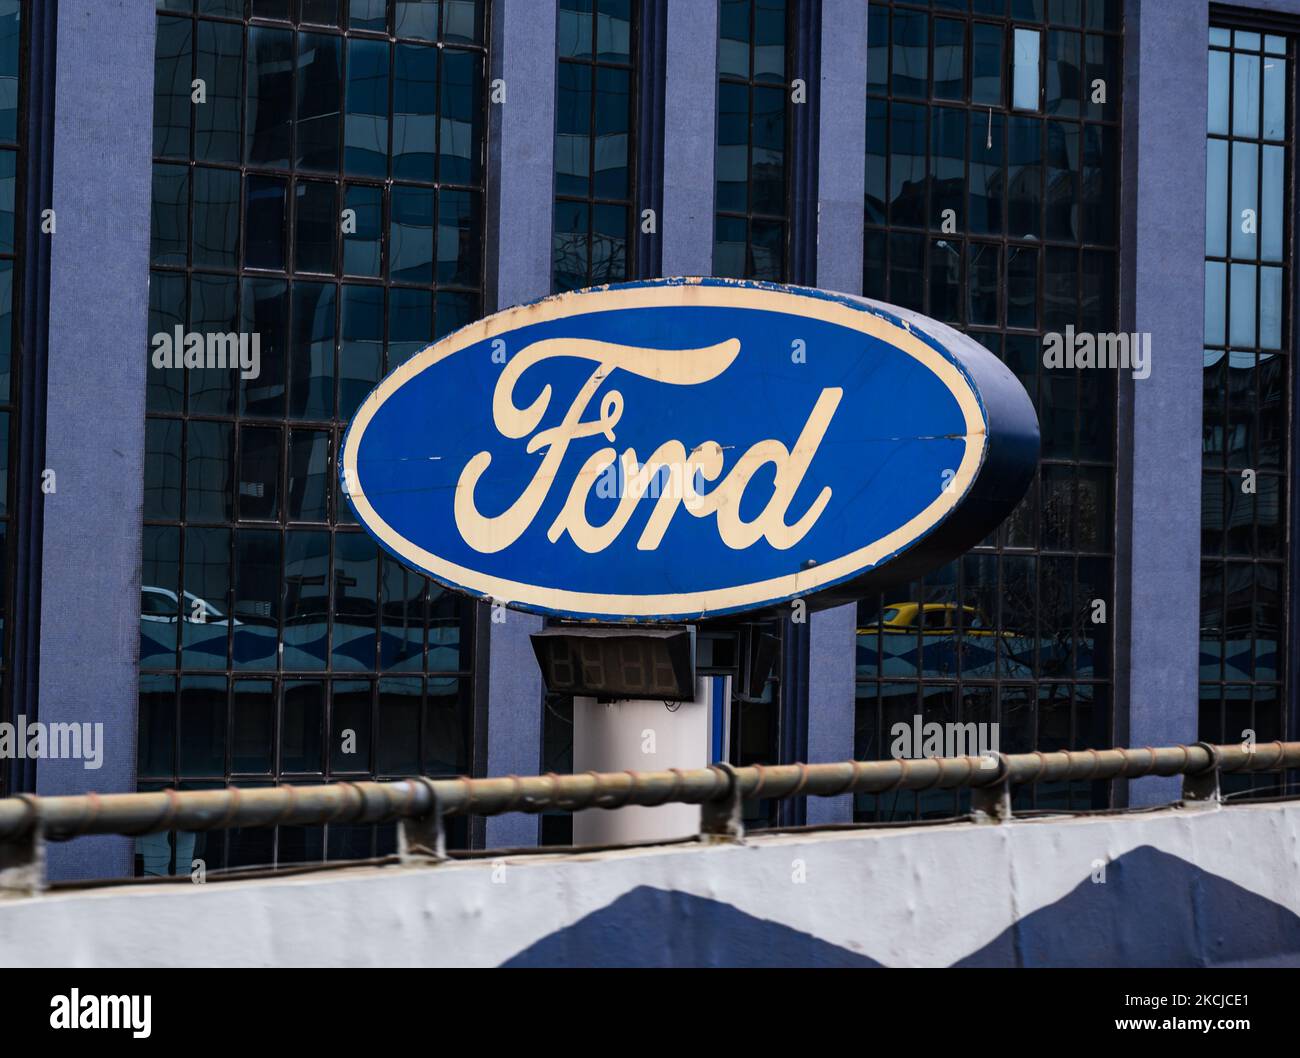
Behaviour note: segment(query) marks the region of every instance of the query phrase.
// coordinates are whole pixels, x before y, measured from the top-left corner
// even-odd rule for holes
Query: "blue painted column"
[[[664,156],[663,166],[662,275],[712,275],[713,261],[718,66],[717,61],[719,4],[711,0],[667,0]]]
[[[495,0],[493,11],[492,77],[504,82],[505,102],[491,104],[489,119],[489,283],[491,312],[546,296],[551,290],[551,254],[555,125],[557,0]],[[542,681],[528,635],[544,626],[541,618],[512,611],[498,611],[489,627],[487,775],[538,774],[542,751]],[[486,839],[488,847],[536,845],[538,841],[539,816],[514,813],[487,819]]]
[[[1131,152],[1123,183],[1132,202],[1125,215],[1125,266],[1130,267],[1132,330],[1151,333],[1152,364],[1150,377],[1122,383],[1131,394],[1130,483],[1126,490],[1122,483],[1118,524],[1131,523],[1127,548],[1121,535],[1120,558],[1127,549],[1129,563],[1128,642],[1120,644],[1120,656],[1128,652],[1127,680],[1117,688],[1122,702],[1127,695],[1127,744],[1136,747],[1197,740],[1200,583],[1201,466],[1204,257],[1205,136],[1207,97],[1208,4],[1203,0],[1129,5],[1125,29],[1130,75],[1136,59],[1138,80],[1127,79],[1124,138]],[[1159,804],[1179,798],[1179,778],[1140,779],[1129,784],[1129,804]]]
[[[103,724],[102,766],[91,771],[82,760],[42,759],[36,768],[39,795],[132,791],[135,785],[138,652],[151,185],[155,5],[134,0],[61,0],[58,8],[52,203],[57,223],[51,246],[46,463],[57,489],[44,496],[39,698],[42,723]],[[49,846],[51,879],[127,875],[133,871],[133,840],[125,837],[105,837]]]
[[[1207,0],[1129,1],[1126,8],[1125,164],[1125,326],[1152,334],[1152,368],[1150,378],[1133,381],[1122,447],[1128,441],[1130,466],[1122,467],[1118,526],[1130,521],[1131,537],[1119,540],[1121,603],[1125,586],[1124,555],[1128,556],[1127,636],[1119,644],[1120,665],[1128,652],[1127,677],[1119,686],[1117,736],[1132,747],[1196,741],[1198,725],[1202,387],[1205,228],[1204,215],[1209,4]],[[1179,779],[1148,778],[1129,783],[1129,804],[1165,803],[1179,797]],[[1300,16],[1300,0],[1252,0],[1240,7]]]
[[[857,0],[822,0],[819,91],[820,121],[818,171],[817,285],[822,288],[860,295],[863,282],[863,250],[867,42],[867,5]],[[819,612],[811,617],[807,751],[809,762],[829,762],[850,759],[854,754],[857,605],[851,604]],[[836,798],[807,798],[807,824],[852,822],[852,794]]]

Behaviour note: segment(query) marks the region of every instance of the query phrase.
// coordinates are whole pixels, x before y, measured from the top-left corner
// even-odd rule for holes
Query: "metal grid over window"
[[[557,43],[558,79],[555,148],[555,207],[553,237],[553,288],[556,292],[626,280],[635,271],[632,259],[636,227],[633,214],[636,150],[634,138],[639,30],[636,7],[632,0],[560,0]]]
[[[0,720],[12,720],[9,707],[13,633],[10,617],[14,610],[11,570],[15,562],[14,504],[16,467],[14,457],[18,434],[17,390],[19,374],[18,316],[15,305],[15,292],[21,289],[19,249],[21,225],[25,223],[17,207],[22,198],[19,175],[24,165],[24,120],[22,116],[26,98],[23,74],[25,25],[22,0],[0,0],[0,572],[0,679],[4,685],[0,703]],[[0,796],[9,793],[9,768],[0,760]]]
[[[1202,511],[1202,557],[1200,738],[1226,742],[1288,738],[1286,683],[1286,601],[1288,593],[1288,489],[1292,382],[1290,261],[1292,192],[1291,114],[1293,43],[1287,36],[1217,26],[1210,28],[1207,136],[1205,316]]]
[[[795,0],[721,0],[718,61],[719,79],[715,204],[714,275],[780,281],[787,279],[789,253],[791,125],[790,43],[794,37]]]
[[[335,485],[334,462],[345,424],[374,383],[421,347],[481,315],[486,90],[486,0],[197,0],[160,0],[156,51],[154,173],[138,776],[141,789],[470,772],[474,605],[401,568],[360,531]],[[332,827],[258,832],[141,843],[143,871],[188,870],[192,854],[212,867],[364,856],[392,849],[392,829]],[[236,347],[245,355],[238,368],[212,366]]]
[[[867,169],[864,293],[950,323],[985,345],[1013,369],[1035,401],[1042,429],[1042,464],[1025,501],[996,533],[961,559],[921,581],[859,604],[857,757],[918,756],[925,746],[896,736],[922,723],[998,725],[998,749],[1009,752],[1103,745],[1110,735],[1117,371],[1046,364],[1044,335],[1118,331],[1117,270],[1122,51],[1120,4],[1109,0],[936,0],[932,3],[872,2],[868,34]],[[859,819],[951,816],[963,806],[956,794],[938,792],[858,798]],[[1087,808],[1106,793],[1081,782],[1069,788],[1042,785],[1020,794],[1028,806]]]

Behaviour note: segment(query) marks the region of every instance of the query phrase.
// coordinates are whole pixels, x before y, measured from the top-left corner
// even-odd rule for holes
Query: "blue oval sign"
[[[1037,466],[1039,429],[1030,400],[1012,373],[982,346],[941,324],[890,306],[809,289],[714,279],[677,279],[594,288],[503,311],[444,338],[396,369],[368,396],[351,423],[340,454],[340,480],[359,521],[393,556],[451,588],[534,612],[608,621],[683,621],[764,608],[801,596],[815,609],[917,576],[980,542],[1019,502]]]

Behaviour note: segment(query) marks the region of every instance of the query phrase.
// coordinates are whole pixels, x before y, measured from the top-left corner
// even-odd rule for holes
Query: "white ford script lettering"
[[[680,503],[695,517],[716,516],[719,535],[728,548],[745,550],[762,538],[779,551],[795,546],[811,529],[828,505],[833,490],[826,485],[798,521],[787,523],[788,508],[804,478],[844,393],[840,387],[823,388],[791,450],[778,439],[761,440],[750,447],[715,488],[707,493],[696,491],[698,480],[717,481],[723,471],[723,448],[711,439],[687,449],[683,440],[665,439],[643,465],[631,446],[619,456],[614,447],[603,447],[589,456],[571,483],[565,505],[547,531],[553,543],[567,533],[581,550],[593,554],[605,550],[626,527],[649,480],[664,466],[680,471],[681,489],[660,493],[636,544],[639,550],[657,550]],[[584,339],[546,339],[521,349],[504,367],[493,392],[493,423],[503,438],[527,439],[526,453],[546,452],[520,496],[500,515],[484,516],[475,502],[475,489],[493,461],[490,452],[480,451],[465,465],[457,484],[454,506],[455,525],[468,545],[482,553],[496,553],[512,545],[532,524],[548,495],[572,441],[601,435],[612,444],[625,407],[622,392],[611,388],[601,399],[598,418],[583,419],[595,392],[619,369],[670,386],[703,385],[723,373],[741,352],[738,338],[700,349],[654,350]],[[590,361],[596,365],[557,426],[537,430],[553,398],[550,383],[526,409],[515,406],[514,390],[522,374],[535,365],[560,356]],[[627,484],[610,519],[601,525],[591,525],[586,516],[586,502],[594,482],[618,461]],[[776,468],[772,494],[763,510],[749,522],[740,517],[741,500],[755,473],[767,463]]]

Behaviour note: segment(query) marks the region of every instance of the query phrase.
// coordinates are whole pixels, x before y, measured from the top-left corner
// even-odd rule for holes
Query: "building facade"
[[[57,793],[343,781],[370,777],[531,774],[572,768],[572,702],[544,692],[528,638],[544,620],[461,598],[401,568],[357,527],[336,487],[335,458],[349,418],[377,380],[428,343],[492,311],[567,289],[664,275],[721,275],[818,286],[913,308],[968,333],[1009,364],[1035,401],[1042,429],[1041,469],[1020,509],[975,550],[917,583],[818,614],[730,621],[701,631],[700,668],[733,676],[731,751],[736,764],[887,757],[900,722],[997,723],[1004,752],[1297,737],[1297,699],[1294,267],[1297,0],[620,0],[0,0],[0,296],[3,300],[3,719],[104,725],[100,767],[64,756],[0,760],[0,793]],[[51,850],[54,876],[185,873],[194,857],[214,868],[382,856],[395,845],[391,828],[327,827],[89,841]],[[935,792],[754,805],[749,826],[945,817],[966,808],[956,794]],[[1023,807],[1083,809],[1172,800],[1170,779],[1027,789]],[[568,817],[471,819],[451,838],[476,847],[568,842]]]

